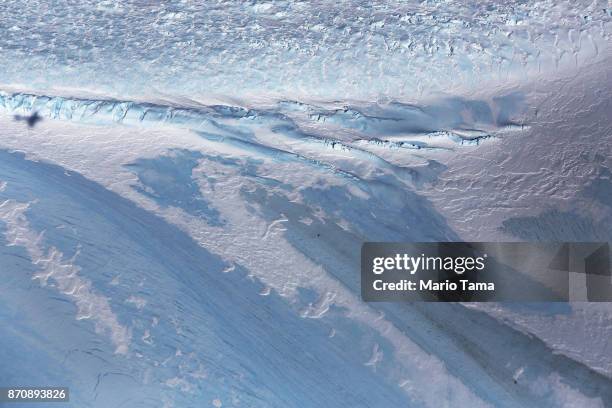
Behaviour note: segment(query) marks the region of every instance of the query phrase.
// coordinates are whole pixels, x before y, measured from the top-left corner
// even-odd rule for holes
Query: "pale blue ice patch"
[[[124,199],[75,173],[54,165],[32,162],[15,153],[1,152],[0,178],[8,183],[2,197],[18,200],[38,199],[26,213],[32,230],[45,233],[39,244],[47,249],[53,246],[65,254],[63,260],[79,266],[79,276],[91,282],[91,290],[107,299],[119,322],[130,329],[131,338],[128,355],[116,355],[105,333],[97,333],[90,319],[77,320],[71,300],[49,286],[43,288],[30,279],[36,268],[18,246],[0,248],[0,256],[10,269],[3,274],[17,277],[14,285],[25,285],[38,296],[21,296],[21,309],[43,308],[37,319],[22,319],[24,332],[3,335],[2,344],[33,341],[44,336],[47,342],[39,345],[38,377],[72,378],[73,406],[107,407],[123,403],[132,406],[158,406],[160,401],[169,400],[182,407],[210,403],[212,395],[225,402],[238,397],[244,405],[256,407],[317,407],[326,405],[360,407],[411,406],[410,398],[380,370],[376,373],[364,364],[372,346],[369,339],[382,343],[371,330],[346,320],[339,338],[345,338],[346,342],[335,342],[329,338],[330,323],[320,319],[303,319],[293,307],[273,292],[268,296],[259,295],[262,285],[247,278],[248,272],[239,266],[231,273],[221,273],[229,265],[197,244],[181,231]],[[20,370],[19,361],[9,358],[15,364],[5,365],[0,370],[2,378]],[[365,342],[348,347],[352,334],[361,336]],[[20,263],[28,267],[22,270],[9,260],[20,254]],[[44,362],[59,356],[66,362],[61,365]],[[49,325],[38,325],[40,319],[48,319]],[[9,288],[2,296],[15,294]]]
[[[164,207],[178,207],[190,214],[204,219],[210,226],[222,226],[224,222],[221,217],[219,211],[212,206],[201,193],[198,185],[192,175],[193,169],[198,166],[199,160],[203,158],[202,153],[185,150],[175,149],[164,155],[153,158],[142,158],[125,166],[138,176],[139,184],[132,186],[135,190],[152,199]]]

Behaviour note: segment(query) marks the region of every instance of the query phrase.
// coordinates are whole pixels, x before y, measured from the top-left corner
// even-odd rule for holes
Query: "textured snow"
[[[194,99],[216,96],[248,99],[273,95],[303,99],[400,99],[430,92],[479,87],[485,81],[506,81],[590,58],[610,39],[610,6],[606,0],[556,1],[413,1],[390,3],[385,1],[239,2],[232,1],[178,2],[126,1],[59,1],[52,4],[45,1],[21,2],[4,2],[0,9],[4,33],[0,50],[2,61],[22,61],[18,64],[3,64],[0,70],[2,83],[37,88],[76,88],[131,98],[152,95],[181,96]]]
[[[31,279],[37,279],[42,286],[47,286],[50,279],[57,284],[57,290],[72,299],[77,307],[76,319],[91,319],[95,321],[96,331],[106,333],[116,347],[116,352],[123,354],[127,352],[131,337],[129,331],[118,322],[117,317],[111,309],[107,299],[93,292],[89,281],[78,276],[79,267],[73,264],[74,260],[64,260],[64,255],[53,246],[46,251],[39,245],[43,237],[30,229],[28,222],[24,215],[29,205],[24,203],[7,200],[0,204],[0,219],[7,225],[5,234],[8,245],[25,247],[32,262],[40,267],[41,272],[34,275]]]
[[[499,407],[603,407],[612,405],[612,310],[608,304],[477,305],[473,304],[365,304],[359,297],[359,250],[363,241],[612,240],[612,167],[610,9],[606,1],[467,2],[452,1],[380,2],[37,2],[0,4],[0,248],[0,361],[0,384],[70,385],[72,406],[233,407]],[[30,127],[21,119],[36,112],[42,120]]]

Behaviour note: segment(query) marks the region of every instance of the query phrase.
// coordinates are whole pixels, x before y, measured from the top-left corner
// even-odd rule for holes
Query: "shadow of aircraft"
[[[37,123],[43,120],[42,116],[39,115],[38,112],[35,112],[28,116],[16,115],[14,115],[14,119],[17,121],[25,121],[30,128],[34,127]]]

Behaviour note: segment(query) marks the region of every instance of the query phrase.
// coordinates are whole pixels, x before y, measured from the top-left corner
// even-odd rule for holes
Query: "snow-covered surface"
[[[197,99],[212,96],[248,98],[274,94],[299,98],[340,99],[354,98],[366,100],[412,98],[422,92],[447,91],[452,88],[479,87],[485,81],[507,81],[513,78],[522,78],[528,73],[547,72],[550,67],[571,65],[597,54],[610,37],[611,6],[606,0],[518,1],[465,0],[392,2],[384,1],[265,1],[242,2],[222,0],[202,2],[190,1],[60,1],[51,3],[43,0],[26,3],[6,1],[0,9],[3,32],[1,60],[27,62],[2,66],[2,82],[44,88],[75,88],[133,97],[155,94]]]
[[[611,13],[607,2],[374,2],[167,3],[105,2],[3,4],[0,79],[0,338],[0,385],[70,385],[72,406],[236,407],[487,407],[606,407],[612,404],[612,308],[606,304],[365,304],[359,297],[359,250],[363,241],[494,240],[612,240],[612,69],[609,46]],[[29,128],[22,118],[37,111],[43,119]]]

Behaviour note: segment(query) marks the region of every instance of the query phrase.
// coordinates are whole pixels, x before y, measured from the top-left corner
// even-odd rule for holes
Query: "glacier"
[[[388,2],[153,2],[133,1],[4,3],[0,8],[0,273],[0,385],[70,387],[70,407],[606,407],[612,405],[612,310],[609,304],[550,303],[482,304],[364,303],[359,296],[359,250],[365,241],[572,241],[612,239],[612,124],[612,57],[609,46],[612,13],[608,1],[410,1],[395,5]],[[21,119],[40,115],[31,127]]]
[[[116,95],[169,97],[178,96],[194,100],[205,97],[257,99],[261,94],[279,96],[293,95],[300,101],[313,98],[328,100],[396,100],[434,92],[454,90],[517,79],[558,66],[571,65],[599,54],[609,40],[610,6],[606,0],[572,1],[501,2],[495,1],[409,1],[398,4],[381,1],[366,2],[354,0],[345,3],[268,1],[238,2],[218,0],[203,3],[129,0],[82,1],[77,6],[66,0],[51,4],[44,0],[37,0],[25,7],[19,2],[7,2],[0,10],[4,32],[0,58],[10,61],[25,60],[28,64],[8,64],[3,69],[2,82],[9,85],[31,86],[36,89],[63,88]]]

